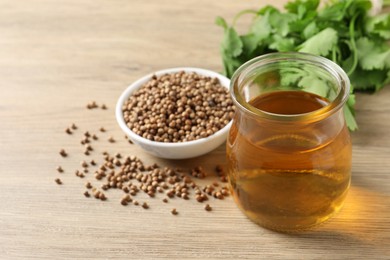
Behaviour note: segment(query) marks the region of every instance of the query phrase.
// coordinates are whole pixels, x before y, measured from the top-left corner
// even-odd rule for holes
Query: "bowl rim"
[[[165,74],[169,74],[182,71],[187,72],[194,72],[198,74],[203,76],[207,76],[219,79],[221,85],[229,91],[230,85],[230,79],[221,74],[210,70],[194,67],[176,67],[174,68],[170,68],[157,71],[153,73],[150,73],[142,77],[135,81],[126,88],[122,93],[117,101],[115,112],[117,121],[122,130],[133,140],[138,141],[151,146],[165,148],[173,148],[184,147],[192,145],[200,145],[205,144],[211,140],[227,133],[232,124],[232,120],[222,128],[208,137],[202,138],[195,140],[190,141],[173,143],[174,142],[159,142],[150,140],[143,137],[135,133],[127,126],[122,113],[122,107],[124,103],[132,93],[141,87],[145,83],[152,78],[153,75],[159,76]]]

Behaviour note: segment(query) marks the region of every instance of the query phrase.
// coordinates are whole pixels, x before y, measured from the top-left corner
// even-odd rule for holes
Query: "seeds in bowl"
[[[152,141],[173,143],[190,141],[207,137],[215,133],[227,125],[234,115],[234,106],[227,88],[221,85],[218,79],[197,74],[193,72],[185,72],[180,72],[158,76],[155,75],[147,82],[131,95],[125,103],[122,108],[124,119],[129,129],[138,135],[143,137]]]

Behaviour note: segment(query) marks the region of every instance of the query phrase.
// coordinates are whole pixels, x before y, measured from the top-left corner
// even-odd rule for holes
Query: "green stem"
[[[255,10],[247,9],[242,11],[241,11],[235,15],[235,16],[232,23],[232,27],[234,27],[237,21],[242,15],[249,14],[255,14],[256,16],[257,12]]]
[[[349,76],[353,73],[356,68],[358,61],[358,55],[356,47],[355,38],[354,31],[355,33],[355,22],[358,16],[358,14],[355,14],[351,20],[351,21],[349,25],[350,40],[351,44],[351,48],[353,51],[353,62],[352,66],[348,72],[347,73],[348,77]]]
[[[332,61],[336,63],[337,63],[337,56],[336,47],[335,45],[332,49]]]

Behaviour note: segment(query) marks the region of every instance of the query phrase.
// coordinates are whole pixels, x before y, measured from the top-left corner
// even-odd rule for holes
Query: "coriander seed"
[[[67,157],[67,155],[68,155],[64,149],[61,149],[60,152],[59,152],[62,157]]]

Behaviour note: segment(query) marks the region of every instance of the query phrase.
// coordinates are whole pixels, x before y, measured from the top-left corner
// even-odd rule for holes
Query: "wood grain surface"
[[[193,199],[186,201],[176,199],[167,204],[161,203],[162,195],[152,199],[139,195],[138,199],[150,203],[150,209],[133,206],[122,207],[119,202],[122,193],[114,189],[107,192],[108,200],[104,202],[82,196],[87,178],[95,183],[91,173],[84,179],[76,178],[74,172],[85,158],[101,160],[101,151],[139,156],[147,165],[156,162],[163,166],[190,167],[201,165],[210,173],[216,163],[225,163],[224,145],[209,154],[192,160],[176,161],[161,160],[147,155],[136,146],[127,143],[114,117],[114,107],[117,99],[126,86],[143,75],[161,69],[180,66],[192,66],[222,71],[218,47],[223,33],[214,23],[215,16],[220,15],[230,20],[237,11],[247,8],[257,8],[268,3],[281,7],[285,1],[185,0],[63,0],[59,1],[41,0],[18,1],[0,0],[0,259],[202,259],[390,259],[390,86],[375,95],[359,94],[357,98],[357,119],[361,129],[353,134],[353,175],[351,189],[344,207],[340,213],[328,222],[314,230],[294,235],[278,233],[261,228],[247,219],[238,209],[231,198],[208,201],[214,211],[208,212]],[[95,149],[89,157],[83,155],[80,140],[85,130],[99,134],[99,140],[94,143]],[[85,105],[92,100],[108,106],[108,110],[86,110]],[[64,131],[73,122],[80,127],[73,135],[67,135]],[[58,153],[62,147],[69,152],[68,158],[61,158]],[[172,217],[170,209],[176,207],[180,214]],[[112,135],[118,141],[110,144],[106,139]],[[54,178],[62,178],[63,185],[55,185]],[[60,164],[66,171],[60,174],[55,170]],[[101,125],[108,129],[106,133],[97,132]],[[212,182],[216,178],[211,176],[201,182]]]

